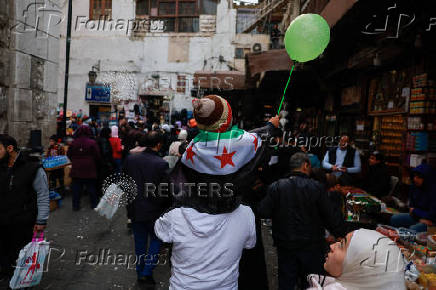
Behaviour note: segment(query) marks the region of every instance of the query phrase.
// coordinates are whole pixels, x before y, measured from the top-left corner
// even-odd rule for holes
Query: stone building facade
[[[59,61],[59,46],[60,24],[63,20],[62,8],[59,0],[0,0],[0,133],[7,133],[16,138],[20,146],[28,146],[31,130],[41,130],[43,144],[47,144],[49,136],[56,133],[57,84]]]
[[[141,96],[149,95],[151,87],[155,95],[170,95],[172,110],[180,110],[184,108],[191,108],[192,96],[191,90],[195,89],[194,80],[196,71],[216,71],[245,70],[245,60],[235,57],[235,48],[251,50],[253,43],[261,43],[263,50],[268,50],[269,35],[246,34],[242,39],[236,33],[236,13],[231,0],[201,0],[188,2],[184,1],[121,0],[89,0],[77,1],[73,0],[72,34],[68,96],[68,111],[76,112],[82,110],[84,114],[89,114],[92,107],[97,105],[85,100],[86,84],[88,80],[88,72],[95,69],[98,75],[97,82],[112,83],[124,90],[116,96],[111,91],[111,96],[131,104]],[[61,46],[58,101],[63,102],[64,72],[64,41],[61,41]],[[183,11],[177,14],[174,7],[168,6],[170,2]],[[162,26],[157,23],[162,19],[171,19]],[[95,12],[107,13],[108,16],[96,17]],[[189,15],[193,21],[186,24],[187,17],[179,15]],[[102,11],[93,8],[107,5]],[[179,23],[178,28],[174,26],[173,18]],[[168,14],[176,14],[172,19]],[[154,86],[159,88],[156,93]],[[199,5],[195,10],[193,5]],[[65,39],[64,32],[61,39]],[[154,84],[157,79],[159,84]]]

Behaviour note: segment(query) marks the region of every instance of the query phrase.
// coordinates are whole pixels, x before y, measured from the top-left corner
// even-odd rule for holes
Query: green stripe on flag
[[[231,130],[221,133],[211,132],[202,130],[198,130],[201,132],[194,138],[194,143],[200,142],[204,142],[215,141],[221,139],[234,139],[239,137],[244,134],[244,130],[240,129],[239,129],[236,125],[231,128]]]

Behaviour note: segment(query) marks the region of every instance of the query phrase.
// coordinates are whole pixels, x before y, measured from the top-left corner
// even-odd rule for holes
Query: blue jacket
[[[410,207],[414,208],[412,214],[416,217],[420,219],[428,219],[436,223],[436,184],[435,179],[436,175],[434,171],[428,164],[423,164],[413,169],[413,173],[418,173],[424,177],[424,182],[422,187],[418,187],[414,185],[411,185],[410,190]]]

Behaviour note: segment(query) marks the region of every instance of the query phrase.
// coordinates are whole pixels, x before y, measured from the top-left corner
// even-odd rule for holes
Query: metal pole
[[[67,126],[66,127],[67,109],[67,99],[68,91],[69,69],[70,54],[71,34],[72,12],[72,0],[68,0],[68,11],[67,26],[66,47],[65,79],[64,88],[64,95],[63,114],[63,118],[62,125],[63,132],[62,134],[64,138],[66,136],[66,132]]]

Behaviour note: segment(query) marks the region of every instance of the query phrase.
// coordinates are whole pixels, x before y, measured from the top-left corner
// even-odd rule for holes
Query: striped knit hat
[[[232,119],[232,111],[229,103],[223,98],[217,95],[209,95],[199,99],[193,99],[194,116],[197,123],[198,128],[202,130],[221,133],[227,131],[231,127]]]

